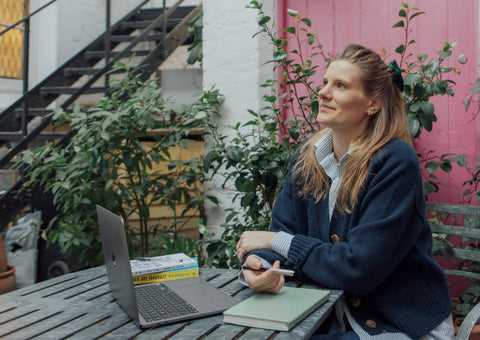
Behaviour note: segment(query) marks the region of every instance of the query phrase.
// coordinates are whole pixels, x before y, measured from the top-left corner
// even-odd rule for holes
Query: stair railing
[[[28,15],[11,25],[6,27],[3,31],[0,32],[0,36],[8,32],[13,29],[17,29],[22,30],[24,35],[23,42],[23,49],[22,72],[22,95],[25,96],[28,91],[29,63],[29,44],[30,22],[30,18],[56,2],[58,0],[51,0]],[[28,104],[26,97],[23,103],[22,108],[21,127],[22,135],[24,138],[28,133],[27,129],[28,117],[27,118]],[[25,10],[27,5],[27,1],[24,2]],[[17,27],[22,25],[23,23],[23,27]]]
[[[17,29],[23,31],[24,35],[23,44],[22,79],[22,96],[24,99],[22,104],[21,127],[22,136],[26,137],[28,133],[28,98],[27,94],[29,90],[28,82],[29,74],[29,51],[30,29],[30,18],[47,8],[59,0],[51,0],[15,23],[11,25],[0,25],[6,28],[0,32],[0,36],[8,32],[13,29]],[[111,20],[111,0],[106,0],[106,15],[105,24],[106,28],[105,41],[105,64],[109,64],[110,59],[111,39],[111,33],[112,29]],[[163,33],[166,34],[167,19],[164,15],[163,28]],[[7,116],[8,112],[0,112],[0,121]],[[151,0],[145,0],[136,7],[140,8]],[[106,87],[108,87],[109,77],[107,73],[105,76],[105,81]],[[163,0],[163,10],[165,13],[166,7],[166,0]],[[25,7],[27,2],[25,0]]]

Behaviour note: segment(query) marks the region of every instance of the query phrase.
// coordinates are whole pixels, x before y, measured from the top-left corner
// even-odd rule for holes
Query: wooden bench
[[[459,236],[463,241],[470,240],[476,244],[480,239],[480,230],[478,227],[480,219],[480,207],[448,204],[434,203],[427,202],[426,209],[428,216],[433,218],[430,221],[431,228],[435,238],[440,239],[445,238],[446,235],[457,236],[457,240],[449,245],[446,244],[434,249],[434,254],[457,261],[480,262],[480,249],[464,249],[459,242]],[[473,328],[480,317],[480,302],[471,310],[462,322],[456,336],[456,340],[468,340]],[[445,269],[445,274],[462,277],[471,280],[480,280],[480,272],[472,270],[471,266],[463,266],[455,269]],[[469,227],[473,224],[477,224],[477,228]]]

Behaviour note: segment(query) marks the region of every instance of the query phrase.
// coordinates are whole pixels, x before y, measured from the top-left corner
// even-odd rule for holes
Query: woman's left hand
[[[271,240],[272,240],[276,233],[275,232],[261,231],[248,231],[243,233],[238,242],[236,248],[238,260],[242,261],[245,255],[251,251],[258,249],[268,249],[270,245]]]
[[[274,273],[271,269],[264,272],[252,270],[243,270],[244,279],[248,284],[250,288],[258,292],[264,292],[275,293],[279,291],[283,286],[285,282],[285,279],[283,275]],[[246,260],[244,264],[254,269],[259,269],[262,267],[262,263],[259,257],[255,255],[249,255]],[[280,268],[280,263],[278,260],[273,263],[273,268]]]

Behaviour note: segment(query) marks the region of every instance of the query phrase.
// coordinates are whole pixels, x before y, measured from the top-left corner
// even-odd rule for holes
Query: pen
[[[268,269],[272,269],[272,271],[276,274],[281,274],[287,276],[292,276],[294,275],[294,271],[293,270],[274,268],[268,268],[262,267],[258,269],[254,269],[246,265],[244,265],[243,264],[242,269],[247,270],[263,272],[267,271]]]

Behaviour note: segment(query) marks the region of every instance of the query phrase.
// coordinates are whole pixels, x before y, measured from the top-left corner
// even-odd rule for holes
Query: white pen
[[[268,268],[262,267],[258,269],[254,269],[248,266],[244,265],[243,264],[242,269],[246,270],[257,271],[263,272],[269,270],[267,269],[272,269],[272,271],[276,274],[281,274],[287,276],[293,276],[294,274],[294,270],[275,268]]]

